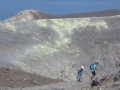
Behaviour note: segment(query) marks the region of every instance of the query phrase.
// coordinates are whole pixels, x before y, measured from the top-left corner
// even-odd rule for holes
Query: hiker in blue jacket
[[[90,70],[92,74],[92,76],[91,78],[90,76],[91,80],[95,77],[97,71],[98,71],[96,67],[97,67],[98,63],[97,59],[94,64],[93,62],[90,66]]]
[[[84,69],[84,67],[82,65],[81,67],[78,71],[78,76],[77,77],[79,83],[80,81],[80,80],[82,77],[82,73]]]

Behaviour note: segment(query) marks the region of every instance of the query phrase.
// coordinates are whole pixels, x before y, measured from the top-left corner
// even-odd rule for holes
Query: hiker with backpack
[[[82,65],[80,69],[78,69],[78,76],[77,77],[79,83],[80,81],[80,80],[82,77],[82,73],[84,69],[84,65],[83,67]]]
[[[90,77],[91,79],[92,80],[95,76],[98,70],[99,73],[98,69],[97,71],[97,66],[99,62],[96,60],[94,64],[93,62],[90,66],[90,70],[92,74],[92,77]]]

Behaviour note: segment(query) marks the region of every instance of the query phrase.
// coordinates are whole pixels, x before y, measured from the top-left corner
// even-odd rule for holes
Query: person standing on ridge
[[[91,80],[95,77],[97,70],[99,72],[96,67],[97,67],[98,63],[99,63],[97,59],[94,64],[93,62],[90,66],[90,70],[92,74],[92,76],[91,78],[90,76]]]
[[[80,81],[80,80],[82,77],[82,73],[84,69],[84,66],[80,66],[82,67],[78,70],[78,76],[77,77],[79,83]]]

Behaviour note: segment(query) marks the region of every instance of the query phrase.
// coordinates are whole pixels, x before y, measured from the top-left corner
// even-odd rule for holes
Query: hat
[[[82,69],[84,69],[84,66],[81,66]]]

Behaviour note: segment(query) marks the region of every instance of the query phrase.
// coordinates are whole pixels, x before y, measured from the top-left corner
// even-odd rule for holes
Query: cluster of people
[[[93,62],[90,66],[90,70],[92,74],[91,78],[90,76],[91,80],[95,77],[97,72],[100,72],[97,70],[97,66],[99,63],[97,59],[94,64]],[[78,68],[78,74],[77,77],[79,83],[80,81],[80,80],[82,77],[82,73],[84,69],[84,66],[81,66],[79,70]]]

